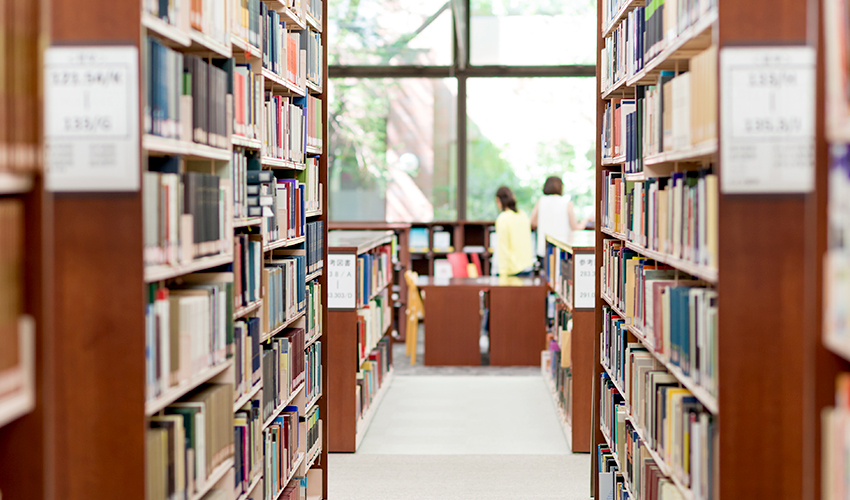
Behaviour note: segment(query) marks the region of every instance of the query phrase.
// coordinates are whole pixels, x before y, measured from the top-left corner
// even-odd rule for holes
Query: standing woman
[[[573,203],[568,196],[563,196],[563,182],[558,176],[551,176],[546,179],[543,189],[544,196],[540,198],[532,211],[530,220],[531,228],[537,230],[537,255],[545,258],[546,244],[546,236],[549,235],[562,242],[568,243],[572,231],[581,230],[585,228],[590,218],[585,219],[579,222],[576,217]]]
[[[517,209],[515,197],[510,188],[501,185],[496,194],[496,202],[499,212],[496,222],[498,271],[500,276],[528,276],[532,274],[535,261],[532,251],[531,226],[528,218],[525,213]]]

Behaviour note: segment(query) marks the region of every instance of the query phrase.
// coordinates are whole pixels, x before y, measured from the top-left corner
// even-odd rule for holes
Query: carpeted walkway
[[[538,369],[478,367],[460,369],[416,367],[410,369],[402,365],[407,361],[402,352],[395,357],[397,371],[393,383],[385,397],[357,454],[332,454],[329,459],[329,495],[332,500],[508,500],[587,499],[590,495],[590,454],[571,454],[556,416],[548,389]]]

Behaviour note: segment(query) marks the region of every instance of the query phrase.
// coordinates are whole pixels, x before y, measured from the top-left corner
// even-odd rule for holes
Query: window
[[[596,4],[594,0],[534,0],[522,3],[499,0],[329,0],[329,105],[330,219],[338,221],[388,221],[491,220],[495,218],[494,192],[502,183],[516,190],[521,207],[530,212],[547,175],[561,175],[581,217],[592,213],[595,130],[595,46],[586,43],[596,28]]]
[[[364,79],[347,78],[332,80],[329,119],[330,149],[330,208],[332,220],[408,222],[429,222],[435,220],[454,220],[457,214],[456,185],[456,83],[454,79]]]
[[[331,0],[329,4],[329,65],[438,65],[447,66],[452,64],[452,16],[449,2],[445,0]]]
[[[579,219],[593,211],[593,168],[595,157],[595,78],[476,78],[469,80],[467,91],[467,219],[472,220],[494,220],[497,215],[494,197],[498,186],[506,185],[514,191],[520,208],[529,214],[542,193],[542,187],[546,177],[554,174],[563,178],[566,193],[573,199]]]
[[[597,9],[595,0],[534,0],[521,2],[506,0],[471,0],[471,65],[540,65],[595,64],[595,46],[587,41],[596,39],[595,34]]]

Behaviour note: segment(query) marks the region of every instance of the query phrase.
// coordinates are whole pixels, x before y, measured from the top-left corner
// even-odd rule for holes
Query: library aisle
[[[358,451],[353,454],[330,454],[329,464],[333,471],[329,478],[329,495],[336,500],[429,499],[587,499],[588,495],[590,455],[571,453],[553,407],[552,399],[538,367],[410,367],[401,345],[395,345],[396,375]]]

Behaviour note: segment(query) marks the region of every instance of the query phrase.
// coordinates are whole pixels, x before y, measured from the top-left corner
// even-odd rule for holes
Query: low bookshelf
[[[392,231],[360,231],[337,230],[328,232],[328,318],[327,333],[331,347],[329,354],[328,404],[334,411],[327,416],[329,423],[329,452],[355,452],[362,440],[392,378],[392,356],[391,333],[393,327],[391,289],[393,281],[394,235]]]
[[[559,417],[573,452],[591,452],[591,423],[592,411],[591,396],[594,379],[594,346],[597,341],[594,324],[595,290],[595,234],[591,231],[578,231],[572,233],[567,243],[547,235],[546,255],[544,267],[549,294],[547,349],[543,352],[543,372],[554,399]]]

